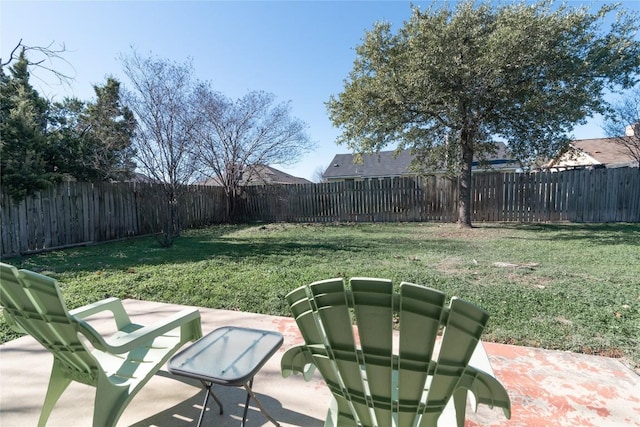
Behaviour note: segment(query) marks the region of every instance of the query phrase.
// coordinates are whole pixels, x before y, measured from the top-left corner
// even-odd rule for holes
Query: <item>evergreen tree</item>
[[[96,174],[85,160],[87,148],[87,144],[84,135],[87,131],[81,121],[86,107],[85,103],[76,98],[66,98],[61,102],[51,104],[48,120],[47,136],[51,145],[55,147],[51,154],[51,162],[56,165],[58,171],[65,176],[81,181],[97,181]]]
[[[16,200],[21,200],[27,196],[47,187],[52,183],[60,179],[60,175],[50,163],[50,151],[45,131],[47,120],[48,102],[39,95],[29,82],[28,62],[23,49],[17,59],[9,68],[9,75],[5,75],[4,70],[0,69],[0,179],[3,190]]]
[[[93,86],[97,97],[95,103],[89,103],[80,120],[80,124],[84,130],[83,136],[87,150],[84,154],[87,163],[95,173],[98,180],[120,180],[130,177],[135,169],[135,163],[131,160],[135,152],[132,146],[132,140],[136,127],[136,122],[132,112],[127,106],[122,105],[120,94],[120,83],[113,78],[108,78],[104,86]]]
[[[60,171],[72,176],[77,180],[91,182],[121,180],[131,176],[135,167],[132,158],[134,151],[130,144],[137,124],[130,110],[120,102],[120,82],[110,77],[104,86],[93,86],[97,97],[94,102],[85,103],[75,98],[67,98],[62,102],[53,104],[49,120],[49,139],[56,148],[56,162]]]

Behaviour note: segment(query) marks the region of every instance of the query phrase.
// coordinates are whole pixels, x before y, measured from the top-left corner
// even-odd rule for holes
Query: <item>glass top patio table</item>
[[[273,423],[279,425],[264,410],[262,406],[252,391],[253,379],[257,373],[282,344],[283,336],[278,332],[229,326],[216,329],[203,337],[190,346],[174,355],[168,363],[168,370],[173,374],[197,379],[201,381],[206,390],[206,394],[198,426],[200,426],[202,421],[209,395],[213,396],[220,408],[220,413],[223,412],[222,404],[211,389],[214,383],[225,386],[243,386],[248,392],[241,426],[245,423],[249,400],[252,396],[263,414]]]

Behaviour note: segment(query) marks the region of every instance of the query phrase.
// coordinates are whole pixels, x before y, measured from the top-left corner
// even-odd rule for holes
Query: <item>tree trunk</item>
[[[227,222],[234,224],[239,222],[237,216],[238,194],[238,189],[234,187],[225,187],[226,203],[226,214]]]
[[[473,150],[472,145],[463,140],[462,165],[461,174],[459,178],[459,190],[458,213],[458,225],[462,228],[472,228],[471,215],[471,197],[472,175]]]
[[[164,190],[162,194],[163,198],[161,206],[164,206],[165,211],[163,215],[162,235],[158,239],[161,246],[167,248],[172,246],[175,241],[181,234],[181,226],[180,213],[179,192],[173,185],[168,185]]]

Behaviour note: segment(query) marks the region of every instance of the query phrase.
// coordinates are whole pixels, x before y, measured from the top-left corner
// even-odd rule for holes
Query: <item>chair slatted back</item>
[[[26,270],[19,270],[10,265],[0,263],[0,303],[9,322],[15,324],[42,344],[64,367],[67,372],[75,379],[81,382],[92,385],[97,381],[96,373],[98,365],[95,359],[86,349],[78,337],[78,321],[69,315],[61,295],[59,287],[55,279]]]
[[[445,406],[458,386],[489,317],[483,309],[458,299],[453,299],[447,307],[445,294],[433,289],[403,282],[396,293],[391,281],[382,279],[352,278],[349,290],[342,279],[330,279],[299,288],[287,295],[288,302],[314,362],[334,396],[337,404],[339,425],[390,426],[407,427],[435,425]],[[444,328],[437,360],[433,359],[438,333]],[[394,341],[394,327],[400,325],[398,336]]]

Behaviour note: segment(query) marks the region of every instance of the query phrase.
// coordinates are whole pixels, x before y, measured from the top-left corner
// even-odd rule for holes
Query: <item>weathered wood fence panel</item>
[[[117,184],[64,183],[39,193],[17,204],[3,194],[0,199],[1,257],[160,232],[167,213],[161,185],[135,183]],[[324,222],[457,221],[458,182],[440,175],[418,178],[401,178],[365,181],[298,185],[254,186],[244,188],[237,206],[237,221],[292,222]],[[472,218],[473,222],[492,221],[544,222],[553,221],[592,222],[640,222],[640,171],[636,168],[620,168],[531,173],[497,173],[474,174],[472,188]],[[184,228],[197,227],[227,221],[226,199],[222,188],[206,186],[190,186],[182,189],[179,202],[181,207],[180,220]]]
[[[161,196],[162,187],[156,184],[124,183],[113,184],[103,183],[96,184],[71,182],[46,189],[16,204],[3,193],[0,199],[0,256],[9,256],[32,253],[46,250],[113,240],[159,232],[162,228],[162,221],[166,214],[166,207]],[[181,196],[181,220],[184,228],[197,227],[223,221],[226,214],[225,195],[221,188],[193,186],[185,188]]]

